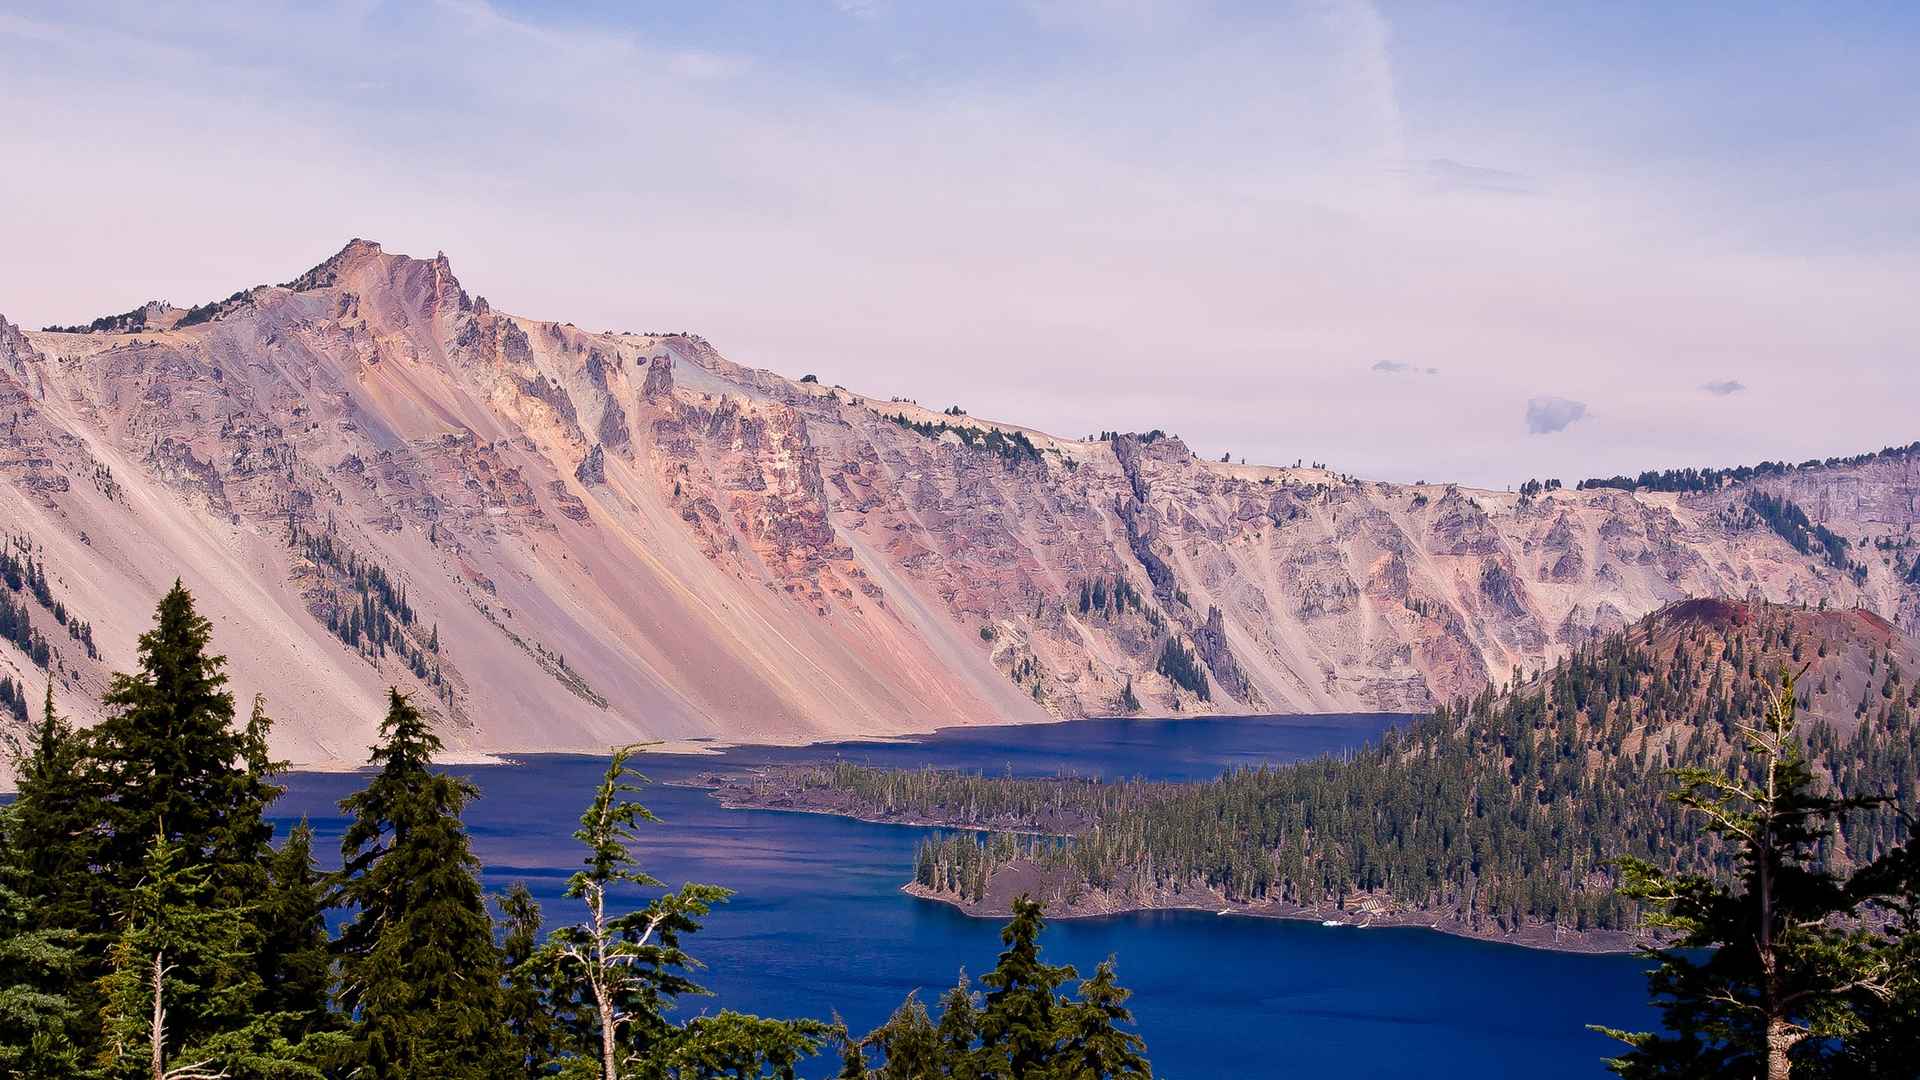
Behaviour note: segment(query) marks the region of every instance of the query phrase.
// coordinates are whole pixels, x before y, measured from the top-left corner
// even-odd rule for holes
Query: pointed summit
[[[381,246],[376,242],[353,237],[339,252],[288,282],[284,283],[283,287],[296,292],[300,292],[329,287],[338,283],[342,270],[355,264],[383,254]]]

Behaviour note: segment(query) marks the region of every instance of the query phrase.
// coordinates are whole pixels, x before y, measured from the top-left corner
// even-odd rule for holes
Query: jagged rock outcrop
[[[1915,454],[1765,477],[1740,487],[1682,497],[1606,490],[1514,494],[1354,481],[1324,471],[1205,462],[1160,432],[1078,441],[741,368],[692,335],[600,333],[501,313],[466,292],[445,256],[415,260],[357,240],[291,282],[77,332],[25,332],[0,319],[0,521],[35,545],[67,606],[92,623],[98,661],[62,647],[53,669],[63,709],[83,718],[173,576],[183,577],[213,617],[241,693],[264,689],[280,722],[276,751],[300,763],[359,759],[391,682],[432,704],[456,747],[472,750],[589,749],[639,737],[786,740],[1119,711],[1129,692],[1145,712],[1418,709],[1546,661],[1679,597],[1761,595],[1778,602],[1866,607],[1905,624],[1920,616],[1914,582]],[[1785,495],[1852,542],[1858,573],[1788,545],[1746,508],[1751,486]],[[1155,670],[1169,637],[1200,658],[1211,692],[1198,701]],[[42,678],[12,646],[0,644],[0,670]]]

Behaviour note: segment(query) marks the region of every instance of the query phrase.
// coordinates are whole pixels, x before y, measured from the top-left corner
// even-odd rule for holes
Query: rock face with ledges
[[[1556,491],[1537,496],[1351,481],[1323,471],[1200,462],[1179,439],[1155,433],[1076,441],[742,368],[694,336],[602,333],[500,313],[461,286],[445,256],[415,260],[360,240],[286,285],[253,289],[199,317],[156,303],[131,331],[25,332],[0,319],[0,513],[45,563],[64,603],[92,623],[99,661],[60,648],[54,672],[62,707],[83,718],[173,576],[183,577],[214,620],[240,693],[267,693],[280,753],[300,763],[359,760],[390,682],[417,695],[464,750],[590,749],[643,737],[789,740],[1117,712],[1127,685],[1148,713],[1420,708],[1549,659],[1681,596],[1720,596],[1867,608],[1906,624],[1920,615],[1909,573],[1919,463],[1906,454],[1758,480],[1855,542],[1864,580],[1792,548],[1743,511],[1746,488],[1689,496]],[[1204,698],[1158,670],[1169,637],[1197,661]],[[0,670],[39,680],[11,645],[0,645]],[[375,570],[413,621],[373,595]],[[377,643],[355,632],[387,618]]]

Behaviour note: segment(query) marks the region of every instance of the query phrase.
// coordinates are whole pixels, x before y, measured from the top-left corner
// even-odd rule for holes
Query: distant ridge
[[[62,611],[89,626],[100,655],[88,658],[52,609],[26,596],[27,642],[0,644],[0,674],[31,687],[53,676],[61,707],[85,720],[166,585],[181,575],[230,643],[236,688],[268,693],[281,755],[315,765],[359,761],[389,682],[420,698],[461,753],[594,748],[637,737],[788,741],[1093,714],[1421,709],[1554,659],[1673,600],[1704,595],[1866,608],[1903,627],[1919,616],[1915,455],[1905,452],[1754,476],[1709,491],[1531,490],[1515,493],[1362,481],[1323,470],[1207,462],[1160,433],[1077,439],[738,366],[694,334],[598,332],[499,312],[464,287],[444,254],[417,260],[357,239],[295,278],[180,308],[158,302],[83,328],[26,332],[0,318],[0,514],[15,550],[41,567]],[[1781,500],[1847,546],[1845,557],[1754,512],[1753,495]],[[49,667],[34,662],[33,634],[46,642]]]

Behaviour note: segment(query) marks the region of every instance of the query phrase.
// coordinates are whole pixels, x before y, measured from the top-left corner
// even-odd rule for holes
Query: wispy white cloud
[[[1414,374],[1437,375],[1440,369],[1434,367],[1423,367],[1406,362],[1382,359],[1376,362],[1371,366],[1371,370],[1378,373],[1395,374]]]
[[[1464,191],[1512,195],[1532,194],[1538,190],[1537,181],[1521,173],[1506,170],[1467,164],[1447,158],[1434,158],[1421,163],[1413,170],[1430,191],[1443,193]]]

